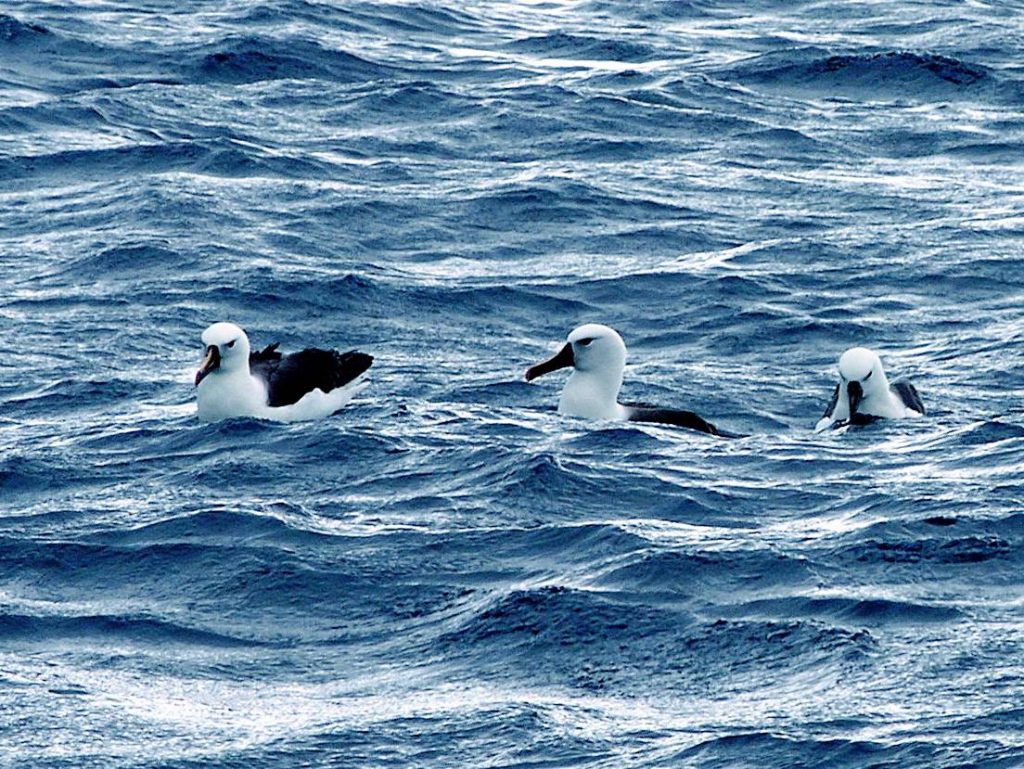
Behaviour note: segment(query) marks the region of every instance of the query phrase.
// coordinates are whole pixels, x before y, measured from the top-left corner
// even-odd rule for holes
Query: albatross
[[[207,352],[195,376],[198,415],[201,420],[212,421],[235,417],[254,417],[280,421],[297,421],[318,419],[331,415],[342,408],[368,384],[360,378],[374,362],[371,356],[355,350],[343,353],[333,350],[310,348],[287,355],[278,352],[276,342],[258,352],[252,352],[247,334],[234,323],[220,322],[210,325],[201,336]]]
[[[878,355],[869,349],[856,346],[843,353],[838,364],[840,380],[823,415],[815,427],[815,432],[820,432],[831,426],[838,427],[867,424],[881,418],[894,418],[917,417],[925,414],[925,407],[914,385],[907,381],[889,383]]]
[[[692,411],[656,407],[648,404],[620,404],[617,399],[622,384],[627,351],[624,341],[614,329],[600,324],[585,324],[572,331],[560,351],[551,358],[529,368],[525,374],[526,381],[531,381],[543,375],[562,368],[571,367],[573,371],[562,390],[558,408],[560,414],[591,419],[655,423],[677,426],[713,435],[736,437],[719,429]]]

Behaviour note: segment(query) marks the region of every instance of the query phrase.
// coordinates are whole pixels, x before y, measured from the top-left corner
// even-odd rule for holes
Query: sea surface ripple
[[[7,0],[0,12],[0,766],[19,767],[819,767],[1024,767],[1024,311],[1024,34],[1018,2],[911,0],[449,2]],[[376,356],[370,390],[343,413],[318,423],[197,422],[191,383],[204,327],[217,319],[241,323],[257,345],[358,347]],[[728,441],[656,426],[593,424],[557,415],[558,374],[527,384],[521,374],[586,320],[616,326],[631,348],[623,397],[688,408],[749,437]],[[929,417],[814,435],[842,350],[858,343],[878,349],[892,375],[916,381]]]

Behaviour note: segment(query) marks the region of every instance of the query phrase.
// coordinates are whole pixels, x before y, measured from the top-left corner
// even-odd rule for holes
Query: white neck
[[[888,385],[883,391],[875,392],[863,399],[858,407],[860,413],[889,418],[898,418],[906,416],[907,412],[906,407],[900,398],[889,390]]]
[[[617,398],[622,382],[622,372],[609,377],[608,372],[584,371],[575,370],[570,377],[561,394],[558,411],[562,414],[592,419],[621,420],[626,418],[625,409],[617,403]]]
[[[198,415],[201,420],[210,421],[242,416],[255,416],[260,414],[266,409],[267,395],[265,388],[261,381],[251,375],[247,364],[233,371],[217,370],[206,376],[199,384],[197,394]]]
[[[891,392],[887,379],[884,372],[877,371],[872,376],[870,389],[866,391],[858,407],[858,413],[866,415],[889,418],[897,418],[905,416],[906,409],[901,400]],[[846,388],[842,387],[836,407],[832,415],[833,420],[842,420],[849,419],[849,412]]]

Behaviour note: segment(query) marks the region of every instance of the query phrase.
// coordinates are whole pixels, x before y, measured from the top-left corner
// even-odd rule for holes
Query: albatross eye
[[[872,370],[864,377],[864,381],[866,381],[871,378],[872,374],[873,374],[873,370]]]
[[[578,344],[582,346],[587,346],[591,344],[594,340],[594,338],[587,338],[583,339],[577,341]]]
[[[236,340],[232,340],[232,341],[227,343],[226,346],[228,348],[232,348],[237,340],[236,338]]]

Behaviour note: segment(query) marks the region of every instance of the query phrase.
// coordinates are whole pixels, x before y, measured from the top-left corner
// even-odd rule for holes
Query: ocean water
[[[821,767],[1024,767],[1024,65],[1024,10],[1018,2],[929,0],[434,2],[6,0],[0,21],[0,767]],[[191,382],[206,325],[221,319],[244,325],[256,345],[356,347],[376,356],[370,389],[343,413],[316,423],[197,422]],[[556,414],[560,373],[526,384],[523,369],[553,352],[576,324],[593,321],[617,327],[631,349],[623,397],[691,409],[747,437],[731,441],[655,426],[590,423]],[[816,436],[811,431],[832,391],[838,354],[854,344],[876,348],[892,376],[915,381],[930,415]]]

